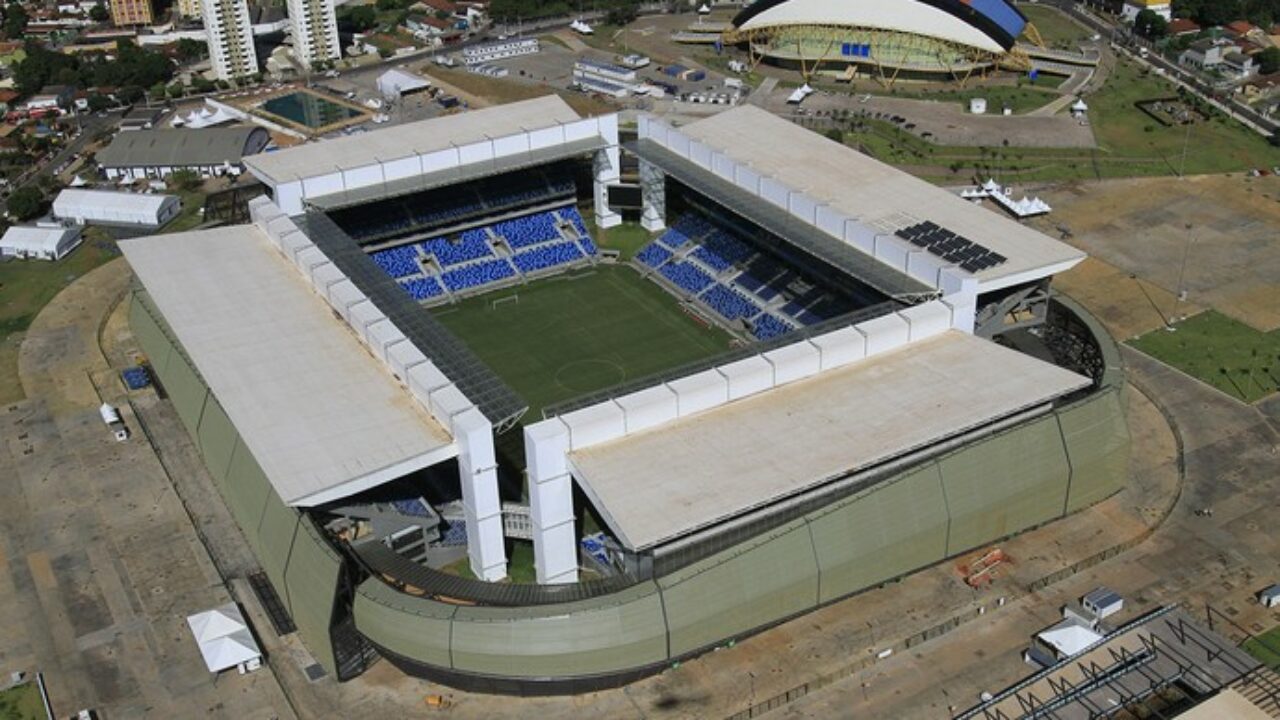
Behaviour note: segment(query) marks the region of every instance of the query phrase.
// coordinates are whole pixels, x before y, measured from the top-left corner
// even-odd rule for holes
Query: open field
[[[1245,641],[1241,648],[1273,670],[1280,671],[1280,626],[1277,626],[1260,635]]]
[[[1135,274],[1144,284],[1161,290],[1151,292],[1165,316],[1184,316],[1196,311],[1192,306],[1211,307],[1264,333],[1280,328],[1280,246],[1274,242],[1275,228],[1280,226],[1280,177],[1252,177],[1238,175],[1133,179],[1067,185],[1059,188],[1018,188],[1040,195],[1054,207],[1053,213],[1029,224],[1055,237],[1061,229],[1071,230],[1070,243],[1128,274]],[[1179,308],[1162,297],[1176,295],[1181,288],[1188,293]],[[1118,277],[1116,287],[1134,282]],[[1136,333],[1151,328],[1133,327]]]
[[[1071,20],[1061,12],[1049,6],[1020,3],[1018,8],[1036,28],[1047,47],[1076,50],[1079,42],[1088,39],[1092,33]]]
[[[435,66],[423,70],[429,77],[436,78],[480,100],[483,105],[499,105],[554,94],[560,95],[575,111],[584,116],[595,115],[616,111],[615,107],[598,98],[580,93],[567,91],[557,91],[542,85],[499,78],[494,78],[465,71]]]
[[[1211,310],[1189,318],[1173,325],[1174,331],[1156,329],[1130,342],[1136,348],[1238,399],[1251,403],[1280,390],[1280,331],[1262,333],[1244,324]]]
[[[539,280],[527,286],[496,291],[432,312],[532,406],[527,417],[536,418],[545,406],[711,356],[729,348],[730,335],[719,328],[705,326],[683,312],[674,298],[627,266],[601,266],[591,271]],[[495,299],[517,296],[519,300],[494,303]]]
[[[27,682],[0,692],[0,720],[42,720],[46,717],[38,689],[34,682]]]
[[[1162,78],[1142,72],[1134,63],[1118,60],[1104,88],[1088,96],[1089,116],[1098,149],[1032,148],[995,146],[988,148],[936,145],[890,124],[872,119],[861,122],[862,131],[849,134],[845,140],[884,162],[907,166],[917,175],[939,179],[965,177],[976,169],[981,175],[997,171],[1000,177],[1020,181],[1057,181],[1149,176],[1189,175],[1234,172],[1280,165],[1280,149],[1271,147],[1265,139],[1222,115],[1187,127],[1163,127],[1133,105],[1137,101],[1174,95],[1177,90]],[[1047,94],[1034,88],[1007,89],[1014,92]],[[930,93],[930,99],[946,99],[946,94]]]
[[[26,330],[37,314],[54,296],[73,281],[115,256],[114,246],[104,233],[90,229],[83,244],[61,261],[15,260],[0,263],[0,404],[21,400],[24,396],[17,374],[18,343],[22,333]]]

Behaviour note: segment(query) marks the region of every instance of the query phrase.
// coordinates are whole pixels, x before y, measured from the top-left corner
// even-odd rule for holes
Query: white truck
[[[100,407],[100,415],[103,421],[114,434],[116,441],[121,442],[127,440],[129,436],[129,431],[123,422],[117,408],[107,403],[103,403]]]

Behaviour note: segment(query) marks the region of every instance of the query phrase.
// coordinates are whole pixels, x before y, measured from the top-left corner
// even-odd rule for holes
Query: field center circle
[[[621,366],[611,360],[595,358],[587,358],[573,361],[562,366],[556,373],[556,383],[573,392],[584,392],[621,383],[626,379],[627,373]]]

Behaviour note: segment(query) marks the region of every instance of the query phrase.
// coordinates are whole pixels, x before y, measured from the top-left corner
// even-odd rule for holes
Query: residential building
[[[1223,74],[1238,80],[1246,79],[1257,73],[1257,66],[1252,57],[1242,52],[1236,51],[1223,54],[1223,61],[1220,69]]]
[[[40,92],[28,98],[23,107],[32,116],[60,113],[70,107],[75,90],[69,86],[61,85],[43,87]]]
[[[247,0],[201,0],[203,21],[207,32],[211,63],[218,79],[230,81],[236,78],[250,76],[258,72],[259,68],[256,55]]]
[[[1238,53],[1241,48],[1227,40],[1206,38],[1192,43],[1179,57],[1178,61],[1180,65],[1200,70],[1215,70],[1223,63],[1225,55],[1229,53]]]
[[[1190,19],[1184,18],[1177,18],[1169,22],[1168,29],[1168,34],[1173,37],[1190,34],[1195,34],[1200,32],[1201,28],[1197,23]]]
[[[453,28],[453,22],[439,18],[430,13],[411,12],[406,17],[403,24],[404,28],[416,37],[425,38],[441,36]]]
[[[1172,7],[1169,0],[1125,0],[1121,10],[1121,16],[1123,20],[1130,23],[1134,22],[1138,14],[1144,10],[1151,10],[1167,21],[1172,19]]]
[[[201,18],[202,13],[200,0],[177,0],[173,6],[174,8],[181,17],[189,19],[197,19]]]
[[[341,53],[336,21],[335,0],[288,0],[289,25],[293,36],[293,52],[295,60],[307,69],[318,64],[340,60]]]
[[[109,0],[110,12],[113,25],[117,27],[131,27],[151,24],[153,20],[153,10],[151,0]]]
[[[261,152],[269,142],[269,135],[264,128],[253,126],[194,130],[175,129],[139,130],[118,133],[109,146],[97,153],[96,160],[106,178],[130,181],[146,178],[162,178],[177,170],[192,170],[203,176],[238,175],[244,168],[243,157]]]

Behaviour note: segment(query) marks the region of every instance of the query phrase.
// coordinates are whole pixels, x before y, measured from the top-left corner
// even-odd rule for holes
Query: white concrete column
[[[641,226],[652,233],[666,229],[665,218],[666,214],[665,191],[665,175],[659,168],[642,159],[639,162],[639,178],[642,195],[642,207]]]
[[[477,577],[487,581],[502,580],[507,574],[501,506],[498,488],[492,424],[474,407],[453,417],[452,427],[460,451],[458,461],[465,520],[467,527],[468,554],[472,571]]]
[[[596,225],[601,228],[609,228],[620,224],[622,220],[620,214],[608,207],[607,186],[620,183],[620,151],[616,144],[595,152],[593,163],[595,212]]]
[[[569,472],[567,457],[570,445],[568,428],[556,418],[524,427],[528,488],[533,531],[536,577],[538,583],[570,583],[578,580],[578,553],[572,501],[572,479]]]

